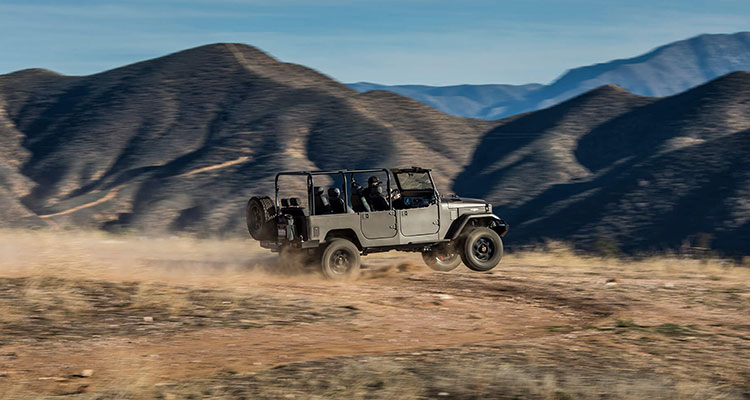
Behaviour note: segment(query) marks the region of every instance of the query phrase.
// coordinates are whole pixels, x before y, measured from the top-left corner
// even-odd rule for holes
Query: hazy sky
[[[750,30],[750,0],[719,0],[703,1],[681,0],[634,0],[620,1],[598,0],[500,0],[496,1],[466,0],[370,0],[364,1],[298,0],[0,0],[0,74],[35,66],[73,75],[88,74],[203,44],[218,42],[241,42],[253,45],[284,61],[306,65],[344,82],[367,81],[391,84],[412,83],[442,85],[464,83],[548,83],[569,68],[637,55],[665,43],[705,33],[729,33]]]

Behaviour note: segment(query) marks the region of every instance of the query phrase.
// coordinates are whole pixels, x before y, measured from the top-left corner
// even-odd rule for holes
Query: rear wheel
[[[494,231],[485,227],[479,227],[468,233],[464,239],[462,248],[461,257],[465,265],[472,270],[482,272],[491,270],[499,263],[503,255],[503,244],[499,235]]]
[[[246,219],[248,231],[253,238],[257,240],[271,240],[275,238],[276,233],[274,220],[275,214],[275,207],[272,200],[266,196],[261,197],[252,197],[248,202],[246,209]]]
[[[359,274],[360,266],[360,251],[350,240],[338,238],[340,239],[333,239],[326,247],[323,251],[321,257],[321,272],[326,278],[337,280],[351,279],[355,277]]]
[[[442,272],[448,272],[456,268],[461,263],[460,253],[456,248],[455,243],[447,243],[432,247],[430,250],[422,253],[423,260],[431,269]]]

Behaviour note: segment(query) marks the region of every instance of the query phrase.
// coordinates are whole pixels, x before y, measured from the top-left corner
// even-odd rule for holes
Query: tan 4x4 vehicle
[[[437,271],[451,271],[462,261],[469,268],[476,271],[489,271],[499,263],[503,255],[502,237],[508,232],[509,225],[493,213],[491,204],[481,200],[461,198],[457,196],[441,197],[435,186],[430,170],[417,167],[403,169],[377,169],[283,172],[276,175],[274,201],[268,196],[252,197],[247,204],[246,216],[249,233],[264,247],[280,253],[281,257],[297,258],[301,255],[319,266],[324,276],[334,279],[348,278],[360,272],[360,255],[393,250],[421,252],[427,265]],[[307,194],[305,201],[298,197],[279,198],[281,177],[290,177],[305,181]],[[370,175],[368,189],[357,184],[356,176]],[[317,185],[315,181],[334,182],[327,192]]]

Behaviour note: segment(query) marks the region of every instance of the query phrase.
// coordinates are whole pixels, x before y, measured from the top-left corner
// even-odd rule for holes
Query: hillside
[[[750,72],[736,72],[675,96],[660,99],[639,97],[615,87],[603,87],[548,109],[505,120],[483,137],[470,165],[457,179],[455,189],[462,193],[491,198],[514,225],[514,240],[525,241],[542,238],[562,238],[591,246],[598,240],[614,241],[625,250],[659,250],[710,241],[712,247],[731,253],[744,254],[750,237],[750,211],[748,200],[750,182]]]
[[[707,34],[667,44],[642,55],[573,69],[565,73],[549,85],[466,85],[439,87],[412,85],[390,86],[367,83],[349,84],[353,88],[360,91],[377,89],[393,91],[419,100],[450,114],[491,120],[551,106],[603,85],[614,84],[638,95],[662,97],[676,94],[731,72],[750,70],[750,31],[731,34]]]
[[[81,226],[152,231],[184,230],[205,233],[238,233],[242,231],[244,203],[251,194],[272,193],[273,174],[280,170],[424,164],[434,165],[441,185],[447,186],[470,157],[480,134],[491,126],[486,122],[449,116],[413,100],[387,92],[361,94],[306,67],[281,62],[250,46],[235,44],[207,45],[90,76],[68,77],[41,70],[26,70],[0,77],[0,91],[2,142],[0,197],[4,205],[2,226]]]
[[[405,96],[382,90],[359,93],[308,68],[281,62],[256,49],[241,44],[217,44],[196,48],[89,76],[68,77],[36,68],[0,76],[0,227],[77,227],[153,233],[184,231],[205,235],[244,235],[244,204],[252,194],[271,194],[276,171],[360,167],[425,165],[434,169],[441,192],[489,199],[512,226],[508,244],[514,247],[548,238],[568,240],[592,250],[601,242],[615,244],[625,251],[661,250],[705,244],[727,253],[747,254],[746,242],[750,241],[750,157],[750,72],[735,72],[685,92],[665,98],[639,96],[615,85],[604,85],[555,106],[493,122],[451,116]]]

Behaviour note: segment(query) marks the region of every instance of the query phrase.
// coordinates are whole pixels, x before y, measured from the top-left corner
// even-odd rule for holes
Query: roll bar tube
[[[275,204],[277,209],[280,209],[279,188],[279,178],[284,175],[293,176],[307,176],[308,196],[308,202],[310,209],[310,215],[315,215],[314,188],[314,176],[319,175],[341,175],[343,184],[343,195],[346,202],[347,206],[351,207],[348,191],[348,183],[346,174],[375,173],[384,172],[386,176],[387,190],[390,194],[391,181],[390,171],[386,168],[378,169],[344,170],[320,171],[294,171],[277,173],[275,177]],[[389,208],[393,209],[391,196],[388,196]]]

